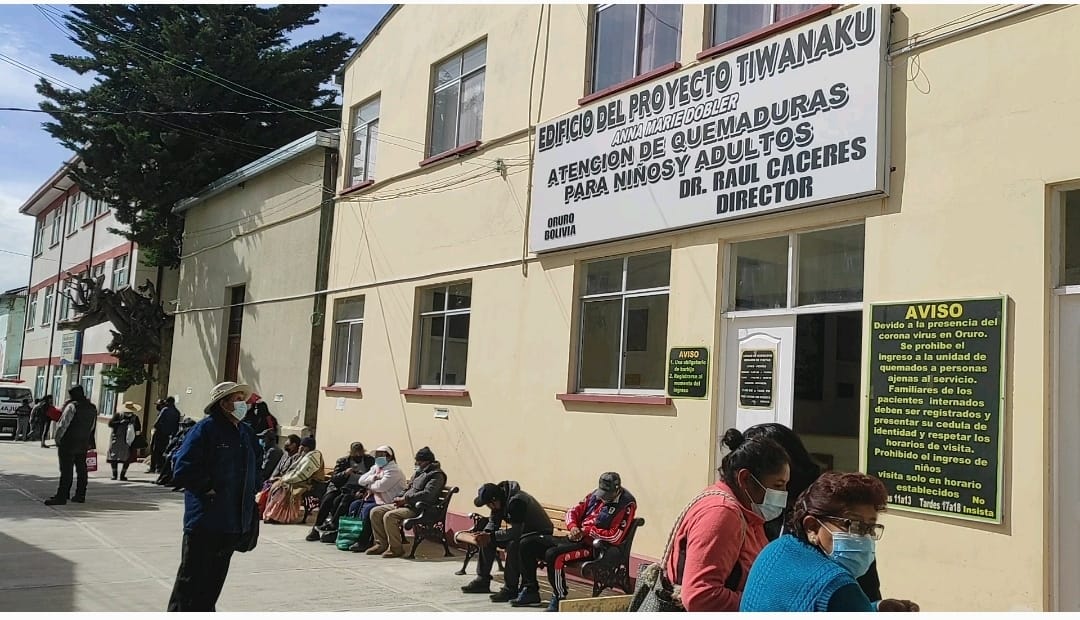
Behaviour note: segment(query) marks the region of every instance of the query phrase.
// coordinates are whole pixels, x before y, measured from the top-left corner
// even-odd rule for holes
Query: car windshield
[[[8,387],[0,387],[0,401],[8,401],[21,402],[23,399],[32,400],[32,391],[26,388]]]

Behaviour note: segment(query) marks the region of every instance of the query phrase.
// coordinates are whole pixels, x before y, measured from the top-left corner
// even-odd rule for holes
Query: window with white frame
[[[29,293],[28,311],[27,309],[26,326],[27,330],[33,329],[37,315],[37,304],[38,292]]]
[[[471,281],[428,288],[421,291],[421,311],[419,321],[419,333],[420,337],[418,379],[420,387],[436,388],[465,386],[467,365],[471,304]]]
[[[116,412],[117,394],[113,389],[113,385],[111,381],[105,373],[116,368],[116,364],[103,364],[102,369],[102,388],[99,403],[99,415],[104,416],[111,416]]]
[[[60,320],[67,320],[70,316],[72,307],[70,297],[67,295],[70,287],[70,279],[64,279],[60,287],[58,293],[60,307],[59,310],[59,316]]]
[[[380,106],[380,99],[377,97],[356,107],[353,117],[351,156],[350,186],[354,186],[374,179],[378,138]]]
[[[734,243],[731,248],[728,309],[736,311],[790,308],[817,304],[862,302],[863,296],[864,246],[864,224],[791,234],[777,237]]]
[[[35,378],[34,397],[39,400],[44,394],[46,383],[46,378],[47,368],[43,366],[44,367],[37,367]]]
[[[81,372],[80,385],[83,387],[84,393],[88,399],[92,398],[95,376],[95,365],[90,364],[81,366]]]
[[[578,377],[577,386],[581,392],[629,393],[664,390],[666,377],[668,309],[670,286],[670,250],[666,250],[601,259],[585,263],[580,289],[580,320]]]
[[[69,204],[66,217],[67,223],[67,235],[73,235],[78,229],[78,213],[83,206],[89,204],[89,198],[80,192],[75,195]]]
[[[1080,189],[1060,192],[1061,213],[1062,245],[1061,267],[1058,286],[1075,285],[1080,284]]]
[[[112,284],[112,290],[117,291],[127,285],[129,281],[129,255],[125,255],[115,258],[113,263]]]
[[[52,211],[51,238],[51,245],[54,246],[60,243],[62,229],[61,226],[62,215],[63,209],[59,207]]]
[[[46,218],[38,218],[36,222],[34,242],[34,255],[36,256],[41,254],[44,249],[44,241],[46,225]]]
[[[717,46],[769,26],[774,23],[802,14],[821,5],[813,4],[716,4],[711,6],[711,46]]]
[[[57,365],[52,367],[52,377],[51,394],[53,398],[54,404],[61,403],[67,400],[64,388],[64,367],[60,365]]]
[[[92,221],[96,216],[96,209],[99,201],[87,197],[83,204],[83,212],[82,221],[84,225]]]
[[[94,265],[91,269],[90,274],[92,279],[96,281],[100,280],[102,285],[104,283],[105,267],[105,263],[101,263]]]
[[[53,304],[55,292],[55,285],[50,285],[45,290],[43,301],[42,324],[43,326],[48,325],[52,322],[53,314]]]
[[[331,380],[334,385],[358,385],[362,343],[365,300],[363,296],[346,298],[335,301],[334,318],[334,330],[332,342],[333,356],[334,361]]]
[[[482,41],[437,65],[434,71],[434,89],[432,97],[432,113],[428,155],[434,156],[480,140],[482,129],[486,65],[486,41]]]
[[[591,92],[600,91],[677,61],[679,57],[682,22],[682,4],[607,4],[598,6],[595,11]]]

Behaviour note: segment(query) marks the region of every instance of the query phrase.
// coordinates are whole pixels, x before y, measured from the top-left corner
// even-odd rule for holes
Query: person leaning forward
[[[507,561],[504,572],[504,586],[489,598],[494,602],[509,602],[517,597],[522,569],[536,572],[536,565],[521,567],[520,542],[533,537],[553,534],[554,525],[540,503],[531,495],[521,490],[519,483],[515,481],[502,481],[497,484],[485,483],[478,491],[474,503],[475,507],[487,506],[492,512],[482,532],[476,535],[479,556],[477,564],[477,578],[461,588],[464,593],[488,593],[491,581],[491,571],[497,548],[505,548]],[[501,528],[504,522],[508,524],[507,528]]]
[[[169,612],[213,612],[226,579],[233,552],[253,549],[258,523],[258,515],[255,501],[261,449],[251,428],[241,422],[248,407],[244,401],[250,391],[246,385],[225,381],[214,387],[204,412],[206,416],[189,431],[175,457],[173,483],[185,488],[184,534],[182,539],[181,560],[168,606]]]
[[[369,555],[381,555],[385,558],[402,557],[404,553],[402,537],[400,526],[404,520],[417,516],[419,503],[430,505],[437,502],[446,484],[447,478],[433,452],[426,445],[415,454],[415,474],[408,489],[390,504],[376,506],[370,513],[374,538],[374,546],[365,553]]]

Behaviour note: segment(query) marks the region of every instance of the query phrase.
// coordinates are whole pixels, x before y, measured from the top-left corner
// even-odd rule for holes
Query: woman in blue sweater
[[[871,603],[855,579],[866,573],[875,558],[875,541],[881,538],[885,527],[877,522],[878,516],[885,508],[888,493],[879,479],[864,474],[828,472],[820,476],[796,501],[790,524],[791,534],[783,535],[765,547],[751,568],[740,605],[740,611],[785,612],[838,612],[919,611],[918,605],[910,601],[889,599]]]

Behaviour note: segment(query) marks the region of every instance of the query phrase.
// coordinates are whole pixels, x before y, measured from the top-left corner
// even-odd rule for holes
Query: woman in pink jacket
[[[688,611],[738,611],[742,592],[752,564],[768,541],[763,526],[765,522],[779,515],[787,505],[786,488],[790,473],[788,455],[778,443],[768,438],[745,439],[737,429],[728,429],[722,441],[731,451],[724,457],[719,472],[722,478],[702,494],[687,510],[673,537],[673,547],[665,567],[666,576],[677,588],[682,605]]]

